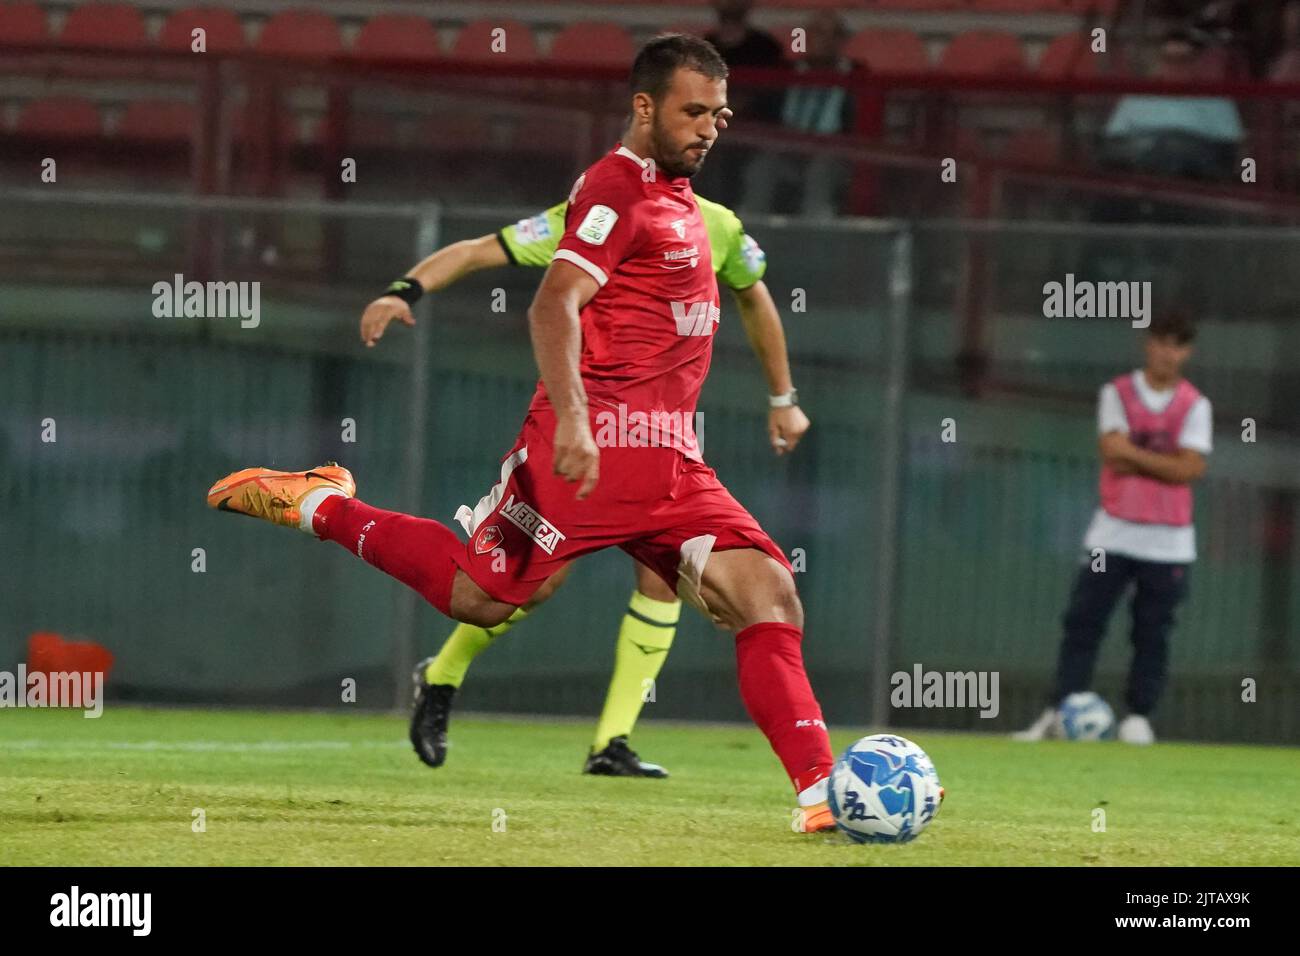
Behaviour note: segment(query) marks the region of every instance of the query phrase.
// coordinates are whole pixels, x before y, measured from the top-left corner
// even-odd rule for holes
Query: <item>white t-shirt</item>
[[[1194,525],[1178,526],[1133,522],[1117,518],[1098,507],[1085,536],[1084,547],[1090,554],[1095,547],[1141,560],[1174,563],[1191,563],[1197,558]],[[1177,445],[1207,455],[1212,451],[1212,413],[1210,401],[1202,395],[1187,412]],[[1108,383],[1100,390],[1098,406],[1098,428],[1101,435],[1113,431],[1130,432],[1122,401],[1114,384]],[[1175,388],[1158,391],[1150,387],[1140,369],[1132,373],[1132,381],[1141,402],[1154,412],[1162,412],[1174,398]]]

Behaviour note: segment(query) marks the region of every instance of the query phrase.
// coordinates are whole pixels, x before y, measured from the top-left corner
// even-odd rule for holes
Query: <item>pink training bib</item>
[[[1133,522],[1179,526],[1191,525],[1194,498],[1190,485],[1169,483],[1143,475],[1122,475],[1103,464],[1100,480],[1101,503],[1106,512],[1114,517]],[[1178,450],[1178,439],[1188,414],[1200,396],[1199,391],[1184,378],[1176,388],[1174,396],[1163,412],[1154,412],[1143,403],[1129,373],[1113,380],[1124,408],[1129,428],[1129,439],[1138,447],[1158,453],[1172,453]]]

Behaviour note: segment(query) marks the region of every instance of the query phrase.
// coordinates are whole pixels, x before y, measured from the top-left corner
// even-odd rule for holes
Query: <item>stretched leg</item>
[[[300,473],[250,467],[227,475],[207,490],[207,505],[217,510],[246,515],[333,541],[417,591],[444,614],[485,627],[495,626],[508,618],[516,606],[494,600],[458,568],[466,547],[448,527],[435,521],[374,508],[355,499],[355,481],[348,470],[332,462]]]
[[[1132,620],[1131,640],[1133,651],[1126,692],[1126,702],[1130,713],[1146,717],[1155,709],[1166,681],[1169,636],[1175,621],[1175,610],[1188,593],[1188,565],[1151,562],[1139,562],[1136,574],[1136,587],[1131,606]]]
[[[1105,571],[1092,572],[1090,564],[1085,563],[1078,572],[1068,608],[1063,617],[1064,636],[1059,652],[1055,685],[1049,703],[1055,707],[1069,694],[1088,689],[1091,684],[1096,659],[1109,617],[1133,574],[1136,562],[1121,555],[1107,554]]]
[[[330,495],[316,505],[311,518],[313,531],[322,539],[332,541],[415,590],[444,614],[458,621],[487,628],[495,627],[508,619],[517,607],[492,599],[457,565],[456,556],[464,552],[465,544],[450,528],[434,520],[380,509],[343,495]]]
[[[701,595],[719,624],[735,633],[738,675],[741,695],[749,714],[766,736],[793,783],[804,811],[806,831],[832,825],[829,810],[825,809],[827,782],[833,763],[827,726],[806,674],[802,656],[803,612],[790,571],[770,555],[753,547],[717,552],[709,557],[702,574]]]
[[[627,744],[645,702],[654,699],[655,683],[674,637],[682,606],[676,595],[658,575],[640,562],[635,561],[636,589],[621,623],[616,646],[615,665],[589,757],[584,772],[608,775],[666,777],[667,773],[660,766],[642,762]]]

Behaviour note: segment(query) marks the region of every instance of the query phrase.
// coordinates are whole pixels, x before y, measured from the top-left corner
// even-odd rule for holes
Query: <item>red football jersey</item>
[[[668,177],[620,144],[577,179],[569,198],[564,233],[554,257],[584,269],[601,287],[581,312],[582,338],[580,371],[593,419],[593,430],[598,445],[671,447],[696,460],[701,460],[693,426],[697,400],[710,364],[714,332],[720,320],[719,296],[707,231],[687,177]],[[544,385],[540,380],[530,410],[552,412]]]

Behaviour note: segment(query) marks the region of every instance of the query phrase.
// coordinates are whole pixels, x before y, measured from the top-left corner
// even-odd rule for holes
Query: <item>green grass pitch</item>
[[[855,846],[836,836],[791,832],[792,796],[778,763],[755,728],[644,722],[633,743],[647,758],[667,765],[674,775],[666,781],[589,778],[578,773],[592,732],[590,722],[454,719],[450,761],[436,772],[420,765],[408,747],[404,717],[394,715],[145,709],[110,706],[98,720],[74,711],[0,710],[0,863],[13,865],[1278,865],[1300,863],[1300,763],[1293,749],[1237,746],[1018,743],[995,737],[927,732],[910,734],[932,756],[948,794],[943,810],[918,841],[901,846]],[[832,742],[841,749],[865,731],[839,729]],[[206,832],[194,832],[195,809],[204,811]],[[1094,831],[1097,808],[1105,810],[1105,832]]]

